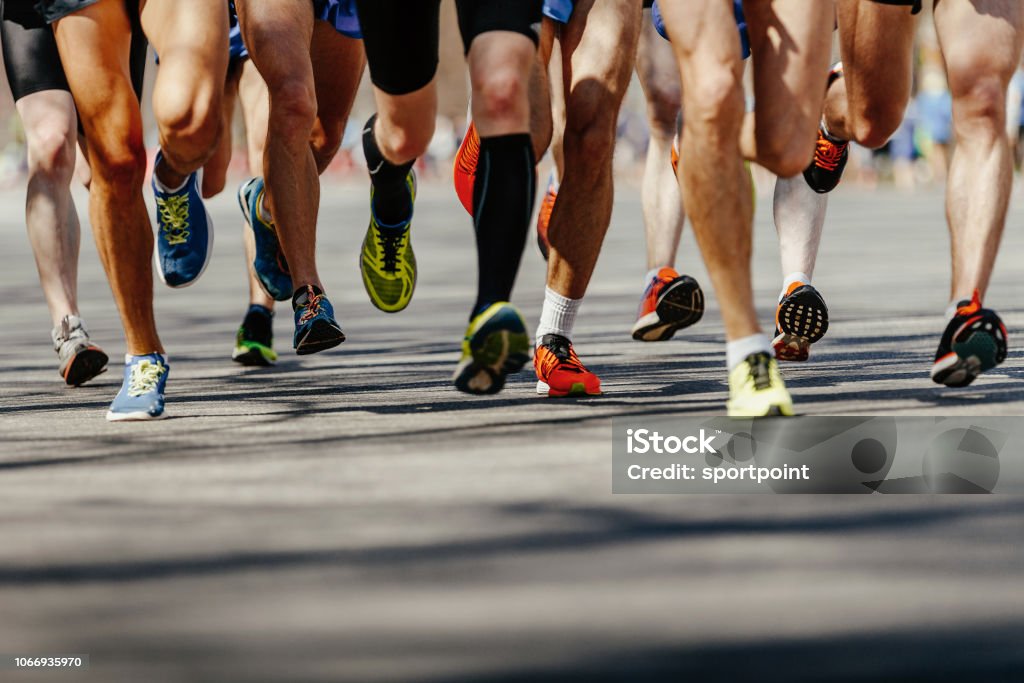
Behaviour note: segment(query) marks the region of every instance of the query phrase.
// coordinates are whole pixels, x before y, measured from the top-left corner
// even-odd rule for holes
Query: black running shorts
[[[70,91],[62,66],[53,31],[36,9],[34,0],[0,0],[0,39],[7,78],[15,101],[34,93],[50,90]],[[137,97],[141,100],[148,44],[140,29],[137,25],[133,31],[130,58],[130,66],[132,85]]]
[[[36,7],[47,23],[52,23],[72,13],[82,9],[99,1],[100,0],[35,0]]]
[[[377,87],[391,95],[409,94],[426,86],[434,77],[438,64],[440,20],[440,0],[356,0],[372,82]],[[459,26],[466,53],[477,35],[493,31],[509,31],[519,33],[537,41],[534,25],[540,22],[542,0],[456,0]]]
[[[919,13],[922,9],[922,0],[873,0],[873,1],[881,4],[898,5],[912,7],[912,13],[915,14]]]

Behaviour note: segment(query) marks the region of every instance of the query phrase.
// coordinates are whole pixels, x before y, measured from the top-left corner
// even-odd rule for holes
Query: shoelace
[[[189,200],[187,195],[176,195],[157,199],[156,204],[162,220],[163,226],[164,239],[172,246],[186,243],[190,235],[188,218],[189,208]]]
[[[408,232],[406,230],[398,234],[381,232],[378,233],[378,242],[383,252],[383,270],[386,272],[396,272],[399,253],[404,247]]]
[[[768,388],[771,384],[770,360],[767,354],[762,353],[757,355],[752,361],[748,361],[750,371],[749,376],[750,380],[758,390]]]
[[[154,390],[163,374],[166,372],[166,367],[160,363],[154,363],[146,359],[132,366],[129,379],[128,396],[135,397],[141,396]]]
[[[310,286],[307,291],[307,300],[304,306],[304,310],[299,319],[299,323],[304,324],[321,313],[321,302],[323,295],[315,293]]]
[[[586,372],[586,369],[570,345],[557,342],[545,344],[542,346],[550,352],[542,356],[541,363],[541,370],[544,375],[548,375],[555,369],[560,366],[567,366],[579,372]]]
[[[816,145],[814,161],[815,165],[828,171],[833,171],[837,170],[838,166],[849,143],[835,143],[820,134]]]

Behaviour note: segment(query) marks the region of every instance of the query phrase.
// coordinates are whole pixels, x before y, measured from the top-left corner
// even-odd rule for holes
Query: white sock
[[[958,307],[958,301],[951,301],[945,312],[945,318],[947,321],[953,318],[956,314]]]
[[[759,333],[736,340],[727,342],[726,348],[727,358],[727,366],[730,371],[740,364],[751,354],[762,352],[766,352],[771,353],[771,347],[768,337],[762,333]]]
[[[644,275],[643,287],[645,287],[649,284],[651,280],[657,276],[661,268],[654,268],[646,273],[645,277]]]
[[[795,283],[798,282],[805,284],[811,284],[811,279],[808,274],[801,272],[792,272],[785,277],[779,297],[779,302],[783,299],[787,293],[790,286]]]
[[[125,353],[125,363],[126,365],[131,363],[132,359],[136,357],[135,355]],[[158,354],[160,353],[154,355],[158,355],[165,365],[168,362],[166,354]],[[153,355],[151,354],[137,354],[140,355]]]
[[[556,334],[567,338],[571,338],[576,316],[583,299],[572,299],[564,297],[546,286],[545,291],[545,298],[539,324],[536,331],[536,342],[538,346],[545,334]]]

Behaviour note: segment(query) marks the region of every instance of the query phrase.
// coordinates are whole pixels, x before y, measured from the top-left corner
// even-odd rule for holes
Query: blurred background
[[[924,13],[915,50],[913,95],[903,124],[886,146],[878,151],[855,147],[843,183],[870,188],[883,183],[905,189],[943,184],[950,155],[956,143],[951,120],[951,101],[945,78],[943,64],[929,10]],[[451,174],[451,162],[465,129],[468,100],[467,78],[454,9],[454,0],[444,0],[439,78],[440,102],[436,136],[428,154],[420,161],[420,180],[445,179]],[[648,141],[644,96],[635,77],[620,115],[619,142],[615,162],[620,181],[628,185],[642,178],[642,167]],[[0,189],[20,185],[25,169],[24,137],[6,83],[0,89]],[[339,181],[357,172],[362,174],[361,151],[358,144],[358,128],[375,110],[368,76],[363,81],[341,152],[326,175]],[[1016,148],[1015,161],[1019,173],[1024,155],[1024,66],[1020,68],[1011,85],[1008,101],[1007,133]],[[247,164],[241,113],[236,112],[232,177],[243,178]],[[146,108],[148,138],[151,148],[156,145],[147,89]],[[760,188],[768,188],[769,174],[757,174]],[[151,64],[146,88],[150,87],[156,67]]]

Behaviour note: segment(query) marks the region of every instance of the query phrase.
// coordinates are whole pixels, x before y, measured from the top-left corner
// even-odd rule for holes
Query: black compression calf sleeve
[[[366,123],[362,136],[364,153],[374,190],[373,211],[378,223],[387,226],[395,226],[410,220],[413,208],[412,199],[406,185],[406,178],[414,162],[398,165],[393,164],[384,157],[377,144],[374,131],[377,116],[374,114]]]
[[[536,185],[535,160],[530,135],[523,133],[481,139],[479,160],[474,186],[474,219],[477,242],[479,279],[477,300],[472,315],[478,314],[485,306],[498,301],[509,301],[526,241],[533,208]]]

